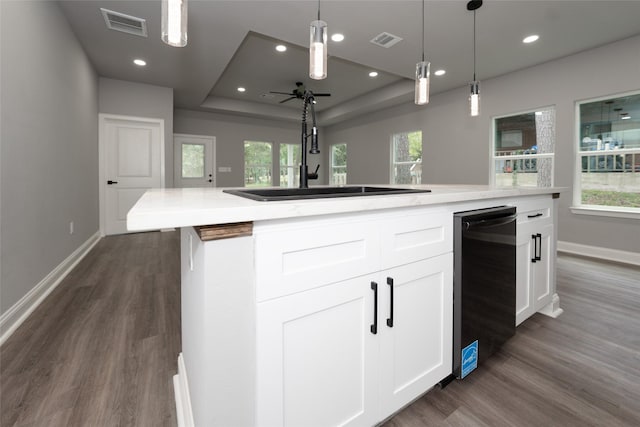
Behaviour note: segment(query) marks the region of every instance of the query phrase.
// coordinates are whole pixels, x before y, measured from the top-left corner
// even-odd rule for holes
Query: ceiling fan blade
[[[290,97],[279,102],[279,103],[283,103],[293,99],[297,99],[296,98],[295,96],[292,96]]]
[[[291,95],[289,96],[293,95],[292,93],[288,92],[283,92],[273,91],[268,92],[274,94]]]
[[[331,94],[329,93],[315,93],[312,95],[317,96],[331,96]]]

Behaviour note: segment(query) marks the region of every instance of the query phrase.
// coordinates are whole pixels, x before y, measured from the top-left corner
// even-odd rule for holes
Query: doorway
[[[215,137],[210,136],[179,134],[174,134],[174,182],[176,187],[216,187],[215,170]]]
[[[127,233],[126,216],[128,212],[147,189],[164,187],[164,119],[159,119],[99,114],[99,163],[100,221],[102,233],[106,235]]]

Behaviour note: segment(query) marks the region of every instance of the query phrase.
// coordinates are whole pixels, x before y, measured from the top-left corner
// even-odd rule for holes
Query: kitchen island
[[[428,193],[264,202],[253,201],[224,193],[219,189],[171,189],[149,190],[127,215],[128,229],[136,231],[181,227],[182,299],[182,346],[175,386],[180,425],[232,426],[328,425],[375,425],[414,400],[451,373],[452,347],[453,212],[506,205],[518,208],[516,324],[538,311],[556,317],[561,311],[555,289],[556,200],[561,189],[501,189],[482,186],[415,186],[432,190]]]

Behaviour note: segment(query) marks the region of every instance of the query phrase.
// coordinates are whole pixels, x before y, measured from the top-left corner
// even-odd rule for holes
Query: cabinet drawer
[[[517,224],[523,224],[533,222],[542,222],[542,220],[547,220],[553,217],[553,202],[551,198],[535,198],[537,199],[521,201],[517,205]]]
[[[352,221],[335,220],[311,222],[297,226],[271,227],[255,230],[255,253],[260,254],[256,261],[256,293],[257,301],[262,301],[303,291],[372,272],[380,268],[380,238],[379,233],[373,222],[368,220]]]
[[[381,228],[382,234],[382,262],[383,268],[390,268],[429,258],[452,251],[453,239],[453,215],[449,210],[437,211],[430,210],[418,210],[414,213],[387,219]]]

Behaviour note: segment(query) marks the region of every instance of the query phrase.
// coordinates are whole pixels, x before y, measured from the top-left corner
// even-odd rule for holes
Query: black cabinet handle
[[[537,261],[541,261],[542,241],[542,235],[539,233],[537,233],[536,236],[538,241],[537,248],[537,252],[535,255],[536,262]]]
[[[528,215],[526,216],[529,218],[534,218],[538,217],[543,216],[543,213],[536,213],[538,214]]]
[[[532,257],[531,262],[535,263],[538,259],[537,260],[538,247],[538,243],[537,236],[538,235],[534,234],[531,236],[534,242],[533,259]]]
[[[387,285],[389,285],[390,295],[390,317],[386,319],[386,323],[388,327],[393,327],[394,317],[394,282],[393,278],[389,277],[387,277]]]
[[[377,334],[377,330],[378,306],[378,285],[377,283],[372,281],[371,284],[371,288],[374,292],[374,323],[370,326],[370,330],[372,334]]]
[[[108,185],[117,184],[119,183],[116,181],[108,180],[107,183]]]

